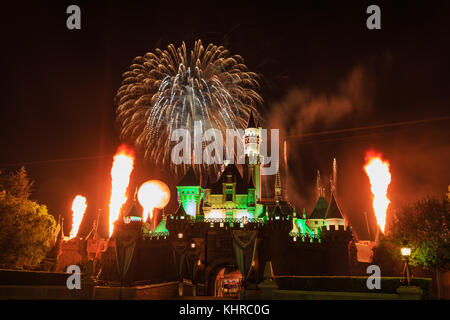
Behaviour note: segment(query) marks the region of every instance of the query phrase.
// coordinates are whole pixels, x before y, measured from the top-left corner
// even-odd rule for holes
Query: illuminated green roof
[[[169,234],[169,232],[166,227],[166,219],[165,216],[152,233],[162,234],[166,234],[165,233]]]
[[[325,198],[321,196],[317,201],[312,213],[311,214],[309,217],[309,219],[323,219],[325,218],[325,214],[327,210],[328,206],[328,202],[325,199]]]

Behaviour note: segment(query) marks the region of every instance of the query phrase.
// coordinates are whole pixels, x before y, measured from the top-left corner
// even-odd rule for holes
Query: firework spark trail
[[[125,145],[121,145],[114,157],[111,172],[112,182],[111,195],[109,207],[109,234],[111,237],[114,227],[114,223],[119,217],[121,208],[127,200],[126,192],[129,184],[131,172],[132,172],[134,164],[134,151],[127,149]]]
[[[168,164],[173,169],[177,170],[170,161],[170,148],[172,132],[177,129],[189,129],[193,135],[194,121],[200,121],[205,130],[212,128],[219,129],[225,137],[226,129],[236,129],[244,127],[251,111],[259,118],[257,107],[262,104],[262,99],[256,91],[259,87],[257,74],[248,71],[241,56],[235,55],[231,56],[224,47],[210,44],[205,49],[200,40],[195,42],[189,56],[184,42],[178,49],[172,44],[165,50],[156,49],[154,54],[150,52],[134,59],[129,71],[125,72],[122,84],[117,93],[117,119],[121,126],[121,137],[134,141],[135,145],[144,151],[145,156],[151,159],[157,164]]]
[[[70,239],[72,239],[77,236],[79,229],[81,223],[85,212],[87,207],[86,198],[80,195],[77,195],[74,199],[72,205],[73,218],[72,225],[72,229],[70,232]]]

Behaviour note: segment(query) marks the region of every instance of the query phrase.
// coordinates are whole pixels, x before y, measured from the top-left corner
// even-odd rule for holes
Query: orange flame
[[[109,234],[111,237],[114,227],[114,223],[119,217],[122,206],[127,200],[126,192],[129,184],[131,172],[132,172],[134,163],[134,152],[125,145],[121,145],[118,149],[114,157],[111,171],[112,183],[111,196],[109,206]]]
[[[87,207],[86,198],[80,195],[77,195],[74,199],[72,205],[73,218],[72,225],[72,229],[70,232],[69,238],[72,239],[77,236],[79,229],[79,227],[82,221],[85,212]]]
[[[371,151],[366,154],[366,164],[364,167],[365,172],[369,178],[371,186],[371,191],[373,195],[373,206],[378,225],[383,233],[384,233],[386,221],[386,214],[390,201],[387,197],[387,190],[391,180],[391,176],[388,162],[382,159],[381,155],[375,153]]]
[[[164,182],[157,180],[150,180],[141,185],[137,194],[138,200],[141,205],[144,209],[143,217],[143,221],[146,221],[148,218],[153,219],[153,208],[161,208],[165,207],[168,203],[170,199],[170,191],[168,187]]]

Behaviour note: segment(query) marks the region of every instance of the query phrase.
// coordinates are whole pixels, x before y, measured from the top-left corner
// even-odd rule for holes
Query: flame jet
[[[77,195],[74,199],[72,205],[73,218],[72,225],[72,231],[71,229],[69,238],[72,239],[77,236],[79,229],[81,223],[87,207],[86,198],[80,195]]]
[[[114,223],[119,217],[121,208],[127,200],[126,192],[130,181],[130,177],[134,164],[134,152],[125,145],[121,145],[118,149],[114,157],[111,172],[112,181],[111,194],[109,206],[109,232],[110,238],[113,232]]]
[[[377,154],[370,150],[366,155],[366,164],[364,169],[369,179],[373,196],[373,207],[377,221],[377,223],[383,233],[385,232],[386,214],[390,201],[387,197],[387,190],[391,180],[389,162],[382,159],[381,155]]]

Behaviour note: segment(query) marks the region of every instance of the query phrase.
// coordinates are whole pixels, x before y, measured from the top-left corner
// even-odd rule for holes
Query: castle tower
[[[252,177],[250,177],[248,184],[248,194],[247,205],[250,206],[255,206],[256,195],[255,186],[254,186]]]
[[[277,166],[277,170],[275,182],[275,200],[277,204],[282,201],[281,184],[281,178],[278,163]]]
[[[260,169],[261,163],[260,154],[261,132],[261,128],[257,126],[252,112],[251,111],[247,126],[244,135],[244,152],[245,156],[244,175],[244,179],[248,184],[248,179],[252,178],[255,188],[257,202],[261,200],[261,184]]]
[[[192,167],[190,167],[185,175],[177,185],[178,202],[182,205],[184,210],[186,214],[194,218],[200,213],[200,202],[203,196],[203,190],[198,181],[195,175],[194,171]]]

